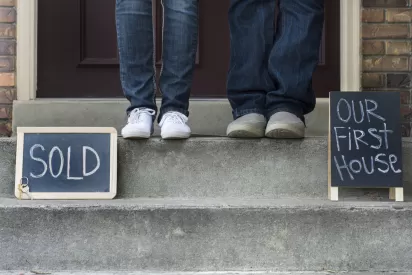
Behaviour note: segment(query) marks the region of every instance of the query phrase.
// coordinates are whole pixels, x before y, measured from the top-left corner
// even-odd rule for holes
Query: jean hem
[[[250,114],[254,113],[255,114],[259,114],[264,115],[265,113],[263,109],[255,108],[251,108],[253,109],[234,109],[233,112],[233,117],[235,120],[239,118],[240,117]]]

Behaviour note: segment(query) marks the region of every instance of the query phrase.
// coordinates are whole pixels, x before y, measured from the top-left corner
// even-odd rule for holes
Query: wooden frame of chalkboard
[[[118,136],[116,128],[106,127],[17,127],[16,169],[15,176],[15,195],[18,199],[27,200],[83,200],[96,199],[100,200],[113,199],[117,193],[117,138]],[[71,192],[66,192],[62,191],[56,192],[33,192],[31,191],[22,193],[22,186],[26,184],[30,187],[30,181],[27,184],[28,178],[23,175],[25,151],[25,137],[31,134],[37,135],[72,134],[86,135],[93,134],[107,134],[109,135],[104,135],[110,148],[107,148],[107,153],[108,157],[106,161],[107,165],[106,166],[108,171],[106,171],[108,188],[103,191]]]

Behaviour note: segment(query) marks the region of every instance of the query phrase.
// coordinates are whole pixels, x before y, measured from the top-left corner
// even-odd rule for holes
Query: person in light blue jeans
[[[276,0],[231,0],[229,16],[231,39],[231,57],[228,78],[228,97],[233,109],[233,116],[235,120],[228,126],[227,133],[229,137],[242,137],[259,138],[265,136],[271,138],[303,138],[305,133],[304,115],[312,111],[315,106],[315,96],[312,86],[312,76],[318,64],[320,48],[324,19],[324,0],[279,0],[279,15],[276,31],[274,25],[276,6]]]
[[[196,57],[198,34],[198,0],[162,0],[163,14],[163,40],[162,63],[159,82],[156,86],[155,57],[152,0],[116,0],[116,20],[120,67],[120,79],[125,96],[129,101],[131,106],[127,109],[128,123],[122,130],[123,138],[149,138],[153,132],[153,124],[157,114],[159,124],[161,128],[161,136],[165,139],[178,139],[191,137],[191,130],[187,124],[189,99]],[[155,99],[155,95],[157,85],[162,95],[162,104],[158,113]]]

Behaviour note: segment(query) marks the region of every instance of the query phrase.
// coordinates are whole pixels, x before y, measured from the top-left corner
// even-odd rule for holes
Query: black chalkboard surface
[[[111,199],[116,195],[117,139],[116,129],[110,128],[18,128],[18,136],[16,174],[16,196],[21,199]]]
[[[375,188],[388,187],[402,187],[402,143],[400,117],[400,94],[396,92],[330,92],[330,121],[329,144],[329,184],[333,187],[371,187]]]

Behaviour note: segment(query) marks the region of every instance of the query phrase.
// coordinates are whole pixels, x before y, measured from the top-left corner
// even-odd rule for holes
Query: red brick
[[[412,74],[410,73],[388,73],[387,76],[386,81],[387,79],[387,87],[389,88],[402,89],[408,89],[412,88]]]
[[[412,119],[412,106],[410,105],[402,105],[401,108],[401,119],[404,120],[408,120],[408,121]]]
[[[0,0],[0,6],[15,6],[15,0]]]
[[[411,102],[411,91],[400,91],[401,103],[402,104],[410,104]]]
[[[385,43],[386,42],[382,41],[369,40],[367,41],[363,41],[362,46],[364,55],[381,55],[385,54],[386,50],[384,49],[386,48]]]
[[[408,71],[410,70],[409,63],[409,57],[401,56],[382,56],[380,57],[364,57],[363,62],[363,67],[364,71],[381,71],[379,72],[386,71]]]
[[[362,2],[364,7],[407,7],[409,4],[408,0],[363,0]]]
[[[0,22],[3,23],[12,23],[16,22],[16,10],[12,7],[0,7]]]
[[[0,121],[0,137],[10,136],[11,134],[11,126],[9,122],[5,121]]]
[[[373,39],[392,38],[403,38],[405,39],[410,37],[410,26],[407,24],[364,24],[362,28],[362,32],[363,38]]]
[[[402,137],[410,137],[411,135],[411,123],[409,122],[405,122],[401,124],[401,129]]]
[[[364,73],[362,76],[362,87],[365,88],[384,88],[386,85],[386,81],[385,74],[371,73]]]
[[[412,51],[412,43],[409,41],[387,41],[386,44],[386,53],[389,55],[411,55]]]
[[[364,9],[362,12],[362,20],[363,22],[372,23],[381,23],[385,21],[385,11],[382,9]]]
[[[6,119],[11,120],[12,116],[11,106],[0,106],[0,119]]]
[[[15,89],[9,89],[3,88],[1,89],[0,90],[0,104],[11,104],[14,102],[12,101],[16,99],[16,93]]]
[[[3,38],[15,38],[16,36],[16,26],[13,24],[1,24],[0,22],[0,37]]]
[[[397,22],[395,23],[404,22],[412,22],[412,9],[388,9],[386,13],[387,21],[388,22]]]
[[[15,74],[13,73],[0,73],[0,86],[5,87],[11,87],[15,85]]]
[[[11,72],[15,70],[15,58],[13,57],[1,57],[0,55],[0,72]]]

